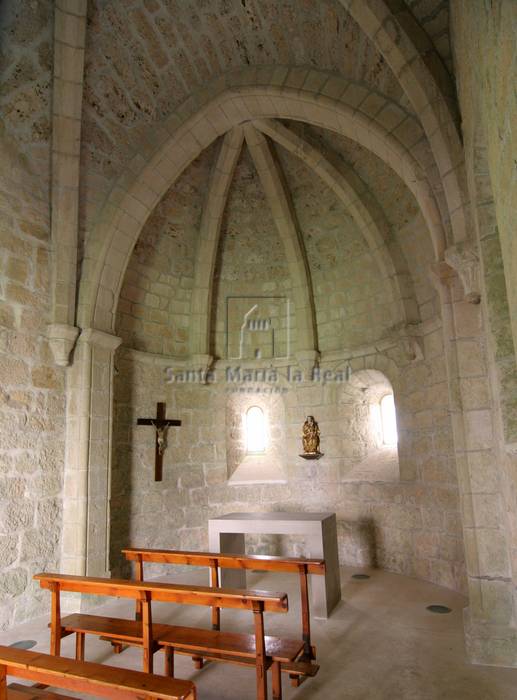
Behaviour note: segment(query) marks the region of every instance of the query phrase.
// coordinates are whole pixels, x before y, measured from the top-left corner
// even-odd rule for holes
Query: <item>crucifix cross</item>
[[[181,420],[166,419],[166,404],[163,402],[157,402],[157,413],[156,418],[137,418],[137,425],[153,426],[155,429],[155,481],[162,481],[163,471],[163,453],[166,447],[166,433],[169,426],[181,426]]]

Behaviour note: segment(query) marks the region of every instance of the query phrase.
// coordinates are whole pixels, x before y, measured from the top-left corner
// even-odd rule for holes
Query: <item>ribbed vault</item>
[[[282,242],[292,284],[291,288],[295,310],[297,333],[297,351],[318,351],[316,319],[310,267],[302,235],[281,163],[275,154],[275,147],[283,148],[300,160],[335,193],[359,229],[377,265],[379,273],[391,288],[397,308],[397,323],[405,324],[418,321],[414,294],[408,281],[410,277],[405,260],[382,209],[369,194],[366,187],[344,162],[339,170],[325,155],[278,120],[268,119],[253,121],[234,128],[222,138],[218,154],[213,164],[201,222],[196,254],[194,281],[191,299],[190,353],[192,358],[212,357],[211,330],[214,278],[223,217],[236,164],[243,144],[250,152]]]
[[[176,333],[170,328],[161,330],[152,323],[180,325],[183,342],[149,340],[135,345],[118,320],[117,329],[131,346],[163,354],[184,355],[185,350],[195,366],[205,366],[222,353],[221,326],[223,315],[218,284],[218,260],[226,246],[230,194],[235,183],[237,165],[244,149],[267,208],[269,225],[275,229],[285,267],[287,290],[292,307],[289,321],[294,340],[291,350],[301,359],[309,360],[328,347],[328,339],[320,345],[318,324],[335,325],[337,308],[348,307],[344,317],[353,317],[350,305],[362,308],[366,301],[358,298],[356,290],[348,302],[346,288],[357,283],[355,266],[362,268],[363,297],[381,289],[378,306],[385,302],[391,306],[381,325],[362,334],[356,327],[355,336],[370,341],[394,328],[403,328],[420,320],[417,298],[407,261],[394,231],[375,195],[350,164],[338,153],[304,135],[304,129],[282,120],[269,118],[250,120],[234,127],[200,155],[197,162],[207,164],[206,152],[211,162],[205,185],[199,180],[197,201],[203,192],[200,221],[195,222],[195,211],[183,214],[197,230],[196,236],[173,234],[174,224],[170,224],[168,234],[162,223],[169,217],[179,222],[174,201],[185,201],[182,192],[189,191],[189,182],[198,181],[198,165],[192,174],[189,167],[164,199],[159,218],[154,214],[146,225],[123,288],[119,315],[125,311],[144,319],[141,331],[170,338]],[[296,207],[307,208],[303,201],[294,206],[292,192],[294,163],[305,170],[308,186],[316,191],[329,191],[329,208],[335,208],[331,201],[339,202],[343,215],[336,220],[320,222],[323,227],[338,225],[335,243],[311,242],[310,228],[302,231]],[[141,251],[152,249],[157,237],[164,235],[183,240],[182,247],[162,249],[155,266],[164,282],[189,290],[167,291],[164,284],[151,284],[151,291],[163,295],[161,299],[135,292],[133,279],[150,274],[140,267]],[[162,256],[184,256],[185,244],[189,249],[188,257],[193,266],[192,278],[167,281]],[[337,258],[324,275],[321,270],[322,245],[328,248],[327,258]],[[249,255],[254,256],[253,243],[261,234],[258,227],[248,240]],[[329,295],[340,300],[334,311],[327,309]],[[161,307],[144,311],[146,300]],[[312,275],[316,270],[318,290],[316,295]],[[131,319],[125,319],[124,326],[133,331]],[[248,291],[243,280],[238,292]],[[343,275],[350,278],[348,283],[338,281]],[[255,291],[263,289],[256,279]],[[166,308],[173,309],[174,319]],[[230,274],[239,277],[239,270]],[[226,285],[223,296],[230,291]]]
[[[424,216],[437,261],[442,259],[446,244],[446,233],[441,214],[441,197],[434,169],[425,165],[427,158],[423,152],[423,161],[411,153],[408,145],[403,145],[396,136],[378,122],[340,100],[306,91],[272,85],[259,88],[242,85],[236,90],[225,90],[200,108],[192,100],[184,106],[182,126],[171,124],[166,134],[161,133],[159,144],[144,161],[139,157],[119,185],[114,189],[90,238],[83,265],[83,283],[79,298],[79,317],[82,324],[94,323],[108,330],[114,329],[114,315],[125,270],[135,243],[145,222],[156,205],[182,172],[207,147],[233,127],[257,119],[281,118],[304,122],[338,133],[357,142],[393,169],[405,183],[416,199]],[[199,99],[206,98],[206,92]]]

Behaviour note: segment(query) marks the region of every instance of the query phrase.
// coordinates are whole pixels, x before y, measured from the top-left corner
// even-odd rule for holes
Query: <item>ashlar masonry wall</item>
[[[49,279],[50,233],[49,193],[50,135],[50,98],[52,51],[52,2],[26,3],[7,0],[0,10],[1,113],[0,146],[2,165],[0,172],[0,630],[42,613],[48,606],[48,598],[31,581],[36,570],[58,568],[62,504],[62,479],[64,444],[64,371],[55,367],[46,336],[50,299]]]
[[[118,351],[115,405],[111,547],[112,569],[116,574],[124,569],[119,550],[126,545],[195,549],[207,548],[207,519],[222,513],[243,510],[329,510],[337,512],[340,559],[343,564],[374,565],[465,591],[462,533],[445,378],[441,330],[437,325],[424,336],[426,358],[405,367],[393,377],[400,433],[400,479],[368,481],[354,479],[353,425],[348,410],[349,397],[343,385],[312,382],[293,386],[282,380],[276,386],[227,384],[223,367],[216,371],[217,382],[206,384],[166,382],[167,360],[122,348]],[[256,402],[257,392],[279,390],[274,402],[283,401],[286,425],[273,427],[285,431],[285,484],[229,485],[228,478],[229,445],[227,420],[229,404],[235,406],[236,394],[241,412]],[[136,426],[136,417],[153,414],[157,400],[166,400],[168,416],[182,419],[182,428],[171,428],[164,460],[164,482],[153,482],[154,440],[153,429]],[[299,457],[301,427],[307,413],[315,416],[321,428],[323,459],[309,463]],[[392,358],[372,355],[351,360],[354,372],[370,367],[392,374],[396,365]],[[303,552],[303,542],[289,541],[286,552]],[[269,551],[265,540],[260,547],[250,541],[253,550]],[[402,363],[403,355],[394,348],[390,353]]]

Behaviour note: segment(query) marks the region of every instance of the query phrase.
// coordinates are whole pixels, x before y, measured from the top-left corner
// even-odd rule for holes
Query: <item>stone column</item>
[[[449,264],[441,263],[434,268],[436,286],[441,296],[445,346],[450,392],[450,403],[462,513],[469,595],[469,604],[464,616],[467,651],[471,662],[482,664],[517,666],[517,633],[514,606],[514,590],[510,552],[511,529],[508,520],[509,516],[505,495],[505,464],[501,448],[499,416],[494,403],[494,389],[487,344],[488,328],[484,305],[479,303],[478,288],[465,284],[464,274],[450,266],[456,262],[451,254]],[[472,282],[472,260],[469,259],[469,278]]]
[[[109,508],[110,492],[114,354],[121,341],[118,337],[93,329],[82,330],[75,349],[72,365],[68,371],[67,382],[67,422],[64,485],[63,537],[62,544],[62,571],[69,574],[99,576],[109,576]]]

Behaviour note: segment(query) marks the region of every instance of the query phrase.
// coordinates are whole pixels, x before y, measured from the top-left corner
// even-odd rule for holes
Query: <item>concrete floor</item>
[[[462,610],[467,601],[460,595],[427,583],[377,570],[369,571],[371,579],[357,582],[349,577],[357,570],[342,568],[343,601],[327,621],[313,620],[312,629],[321,668],[318,676],[294,690],[284,678],[284,698],[291,700],[515,700],[517,696],[517,670],[471,666],[466,662],[462,626]],[[198,700],[255,700],[255,681],[253,671],[240,667],[213,663],[196,672],[189,657],[177,657],[177,677],[194,680],[198,688]],[[266,616],[266,628],[269,633],[298,637],[299,621],[297,577],[251,574],[248,583],[257,588],[288,591],[291,611],[287,615],[273,614]],[[139,669],[141,653],[138,649],[129,649],[120,655],[113,655],[109,645],[91,637],[86,642],[86,656],[88,660]],[[209,612],[203,608],[157,604],[153,610],[155,620],[197,626],[209,626]],[[22,639],[37,640],[36,650],[48,651],[47,619],[23,625],[7,633],[0,633],[0,644],[9,644]],[[251,614],[226,611],[223,615],[223,629],[250,630]],[[104,614],[132,617],[132,607],[125,601],[115,601],[97,609]],[[206,584],[206,574],[199,569],[190,574],[176,576],[170,580]],[[441,604],[452,608],[452,614],[438,615],[425,611],[428,604]],[[73,656],[73,637],[63,640],[63,655]],[[161,673],[163,663],[160,653],[155,658],[156,672]]]

